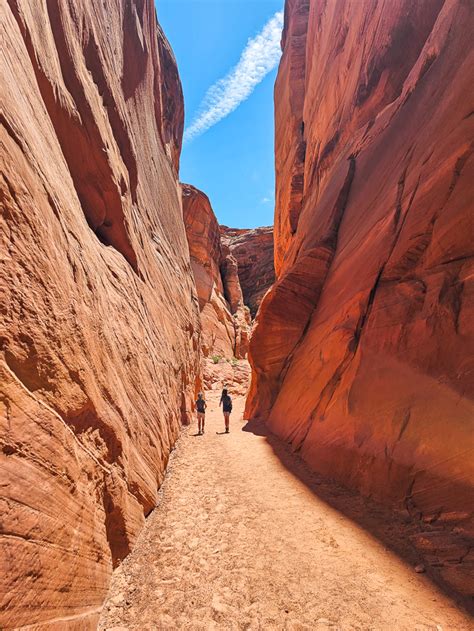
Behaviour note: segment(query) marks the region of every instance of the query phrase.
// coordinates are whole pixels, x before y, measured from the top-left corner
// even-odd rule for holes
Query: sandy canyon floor
[[[98,629],[119,631],[175,629],[326,630],[466,631],[473,628],[473,620],[433,585],[427,575],[414,573],[415,558],[407,551],[404,559],[390,550],[387,541],[403,549],[405,534],[379,509],[358,496],[315,477],[259,424],[242,421],[243,398],[235,399],[229,436],[222,433],[224,426],[216,394],[209,393],[205,436],[196,436],[196,424],[183,433],[171,460],[159,507],[151,514],[134,550],[115,573]]]

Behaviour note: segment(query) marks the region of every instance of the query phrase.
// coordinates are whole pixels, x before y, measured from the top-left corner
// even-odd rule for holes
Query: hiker
[[[202,392],[198,392],[198,397],[196,401],[197,416],[198,422],[198,435],[204,435],[205,417],[205,410],[207,406],[203,396]]]
[[[219,405],[222,404],[225,423],[225,433],[229,433],[229,424],[230,414],[232,410],[232,400],[226,388],[222,389],[222,393]]]

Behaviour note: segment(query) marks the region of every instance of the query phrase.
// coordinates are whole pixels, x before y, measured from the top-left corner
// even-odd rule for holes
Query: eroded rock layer
[[[248,310],[244,305],[239,279],[237,263],[226,244],[222,243],[219,225],[208,198],[203,192],[188,184],[182,184],[183,215],[189,247],[193,272],[199,300],[202,328],[202,350],[204,358],[224,359],[241,358],[247,355],[250,318]]]
[[[128,552],[156,499],[170,450],[191,407],[198,367],[198,311],[183,220],[177,173],[183,123],[183,105],[180,84],[172,52],[156,21],[153,0],[94,3],[87,0],[50,1],[6,0],[0,4],[0,168],[2,309],[1,314],[1,523],[0,624],[2,628],[94,629],[112,570]]]
[[[251,315],[254,318],[263,297],[275,280],[274,265],[273,236],[273,226],[261,227],[254,229],[236,229],[225,226],[220,226],[222,240],[229,248],[238,265],[238,274],[243,296],[244,303],[249,307]]]
[[[474,464],[474,214],[473,210],[474,54],[471,42],[474,16],[472,2],[395,0],[367,3],[358,1],[287,0],[282,57],[275,90],[277,195],[275,237],[277,281],[262,302],[250,346],[253,376],[246,417],[265,417],[271,429],[294,446],[314,469],[383,500],[403,504],[411,514],[437,524],[447,524],[465,536],[472,527]],[[443,576],[462,591],[470,590],[467,576],[473,566],[472,556],[464,555],[460,564],[442,568]]]

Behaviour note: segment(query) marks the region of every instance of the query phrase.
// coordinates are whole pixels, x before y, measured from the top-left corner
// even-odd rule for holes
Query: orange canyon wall
[[[198,295],[201,324],[201,345],[204,383],[207,389],[221,384],[222,378],[229,383],[237,379],[239,392],[242,381],[240,370],[236,365],[235,359],[246,358],[250,331],[250,313],[244,302],[239,279],[237,262],[221,235],[220,228],[208,198],[203,192],[188,184],[182,184],[183,215],[189,246],[192,267]],[[248,379],[247,368],[244,381]]]
[[[157,22],[153,0],[116,0],[107,3],[84,0],[6,0],[0,4],[0,170],[2,307],[0,316],[1,498],[0,627],[94,629],[112,570],[130,550],[148,512],[154,507],[169,453],[190,410],[199,368],[199,313],[182,216],[181,195],[177,174],[183,124],[183,104],[180,83],[172,51]]]
[[[275,259],[277,280],[261,305],[249,347],[253,374],[245,415],[265,418],[270,429],[297,449],[313,469],[378,498],[404,506],[411,515],[446,524],[467,535],[472,529],[474,465],[474,154],[474,52],[471,39],[474,28],[474,8],[471,0],[434,0],[430,2],[335,0],[286,0],[283,53],[275,88],[276,166]],[[474,556],[464,559],[473,572]]]
[[[251,315],[254,318],[263,297],[275,280],[274,265],[273,227],[269,226],[252,229],[236,229],[225,226],[220,226],[222,242],[228,246],[231,253],[238,263],[238,274],[243,296],[244,303],[249,307]]]

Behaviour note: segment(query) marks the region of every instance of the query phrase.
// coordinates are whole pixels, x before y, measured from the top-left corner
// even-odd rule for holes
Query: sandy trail
[[[307,473],[298,474],[299,462],[292,473],[275,453],[266,437],[242,429],[245,424],[242,420],[243,399],[234,400],[230,435],[216,434],[223,431],[223,421],[215,395],[209,394],[205,436],[195,436],[195,425],[183,435],[175,452],[163,490],[161,503],[151,516],[133,552],[115,572],[108,600],[98,628],[149,631],[160,629],[208,629],[361,630],[457,631],[473,629],[472,620],[432,584],[426,575],[415,574],[413,567],[385,548],[379,540],[312,492],[301,480]]]

